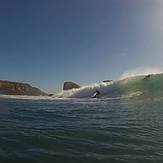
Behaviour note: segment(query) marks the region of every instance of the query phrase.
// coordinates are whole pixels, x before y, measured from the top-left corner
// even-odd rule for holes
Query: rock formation
[[[74,88],[79,88],[81,87],[77,84],[73,82],[69,81],[70,82],[64,82],[63,89],[64,90],[70,90]]]
[[[30,85],[26,83],[22,83],[16,82],[6,81],[0,80],[0,94],[11,95],[28,95],[35,96],[44,95],[48,95],[39,89],[34,87],[33,87]]]
[[[103,82],[105,83],[112,82],[112,80],[104,80]]]

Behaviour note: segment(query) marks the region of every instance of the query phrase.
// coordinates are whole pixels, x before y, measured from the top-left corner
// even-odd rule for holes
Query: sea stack
[[[69,81],[68,82],[64,82],[63,89],[64,90],[70,90],[74,88],[79,88],[81,87],[77,84],[73,82]]]

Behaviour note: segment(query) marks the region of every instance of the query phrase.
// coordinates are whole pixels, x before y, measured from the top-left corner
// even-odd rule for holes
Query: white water
[[[36,100],[47,100],[45,99],[50,100],[54,98],[47,96],[32,96],[18,95],[0,95],[0,98],[4,98],[17,99],[23,99]]]

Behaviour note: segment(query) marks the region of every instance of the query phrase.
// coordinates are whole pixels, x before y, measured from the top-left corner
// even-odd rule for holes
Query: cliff
[[[34,87],[33,87],[30,85],[26,83],[22,83],[16,82],[6,81],[0,80],[0,94],[11,95],[26,95],[33,96],[48,95],[39,89]]]

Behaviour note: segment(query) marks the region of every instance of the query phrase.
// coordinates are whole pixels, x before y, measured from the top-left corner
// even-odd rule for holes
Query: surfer
[[[101,94],[97,89],[96,90],[91,97],[94,98],[95,98]]]
[[[150,73],[149,75],[145,76],[143,80],[147,80],[151,77]]]

